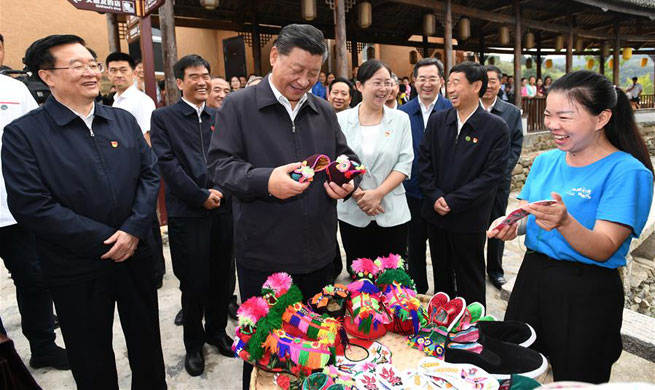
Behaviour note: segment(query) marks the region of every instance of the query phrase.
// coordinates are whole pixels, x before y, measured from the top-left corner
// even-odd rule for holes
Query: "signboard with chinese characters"
[[[68,0],[72,5],[79,9],[94,11],[102,13],[109,13],[131,15],[138,15],[137,3],[143,0]]]
[[[144,0],[144,6],[143,8],[144,16],[146,16],[150,14],[156,10],[165,3],[166,0]]]

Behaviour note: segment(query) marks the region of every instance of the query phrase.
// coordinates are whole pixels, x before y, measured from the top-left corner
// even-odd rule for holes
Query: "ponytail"
[[[588,71],[583,70],[569,73],[554,82],[548,92],[563,93],[581,105],[593,115],[597,115],[608,109],[612,111],[612,115],[604,130],[606,136],[610,143],[620,150],[630,154],[652,172],[654,172],[648,149],[637,125],[631,105],[625,93],[619,87],[614,87],[610,81],[602,75]]]
[[[612,109],[612,117],[604,129],[606,137],[618,149],[630,154],[642,163],[647,168],[652,172],[654,171],[648,149],[636,122],[631,104],[626,94],[620,88],[615,87],[617,98],[617,103]]]

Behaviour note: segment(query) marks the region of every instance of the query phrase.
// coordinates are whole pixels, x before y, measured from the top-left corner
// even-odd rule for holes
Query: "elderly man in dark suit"
[[[523,137],[523,131],[520,110],[515,106],[504,101],[498,97],[501,83],[502,72],[497,66],[486,66],[488,78],[487,90],[481,99],[482,106],[488,112],[500,116],[508,126],[509,132],[509,157],[503,180],[498,186],[492,209],[490,223],[499,217],[505,215],[509,196],[512,170],[516,165],[521,153]],[[499,289],[506,283],[502,266],[502,261],[504,246],[504,241],[493,238],[487,240],[487,273],[492,284]]]

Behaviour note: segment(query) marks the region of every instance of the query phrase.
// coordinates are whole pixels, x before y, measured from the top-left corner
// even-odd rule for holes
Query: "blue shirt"
[[[565,152],[558,150],[553,150],[538,156],[535,160],[525,185],[518,198],[530,202],[547,199],[551,199],[551,191],[561,195],[570,215],[588,229],[593,229],[596,220],[606,220],[632,227],[632,234],[624,241],[616,252],[605,262],[595,261],[578,253],[557,230],[545,231],[536,224],[534,216],[528,216],[526,246],[531,249],[545,254],[554,259],[580,262],[608,268],[615,268],[626,265],[625,259],[631,240],[639,236],[647,220],[653,195],[653,175],[642,163],[627,153],[619,151],[584,167],[571,167],[566,163]]]
[[[311,92],[313,94],[324,99],[327,99],[326,90],[325,86],[319,81],[317,81],[317,83],[312,87]]]

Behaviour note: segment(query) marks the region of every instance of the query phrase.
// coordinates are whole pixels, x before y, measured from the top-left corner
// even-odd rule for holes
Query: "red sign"
[[[102,13],[109,13],[131,15],[137,15],[137,3],[142,0],[68,0],[72,5],[79,9],[94,11]]]

